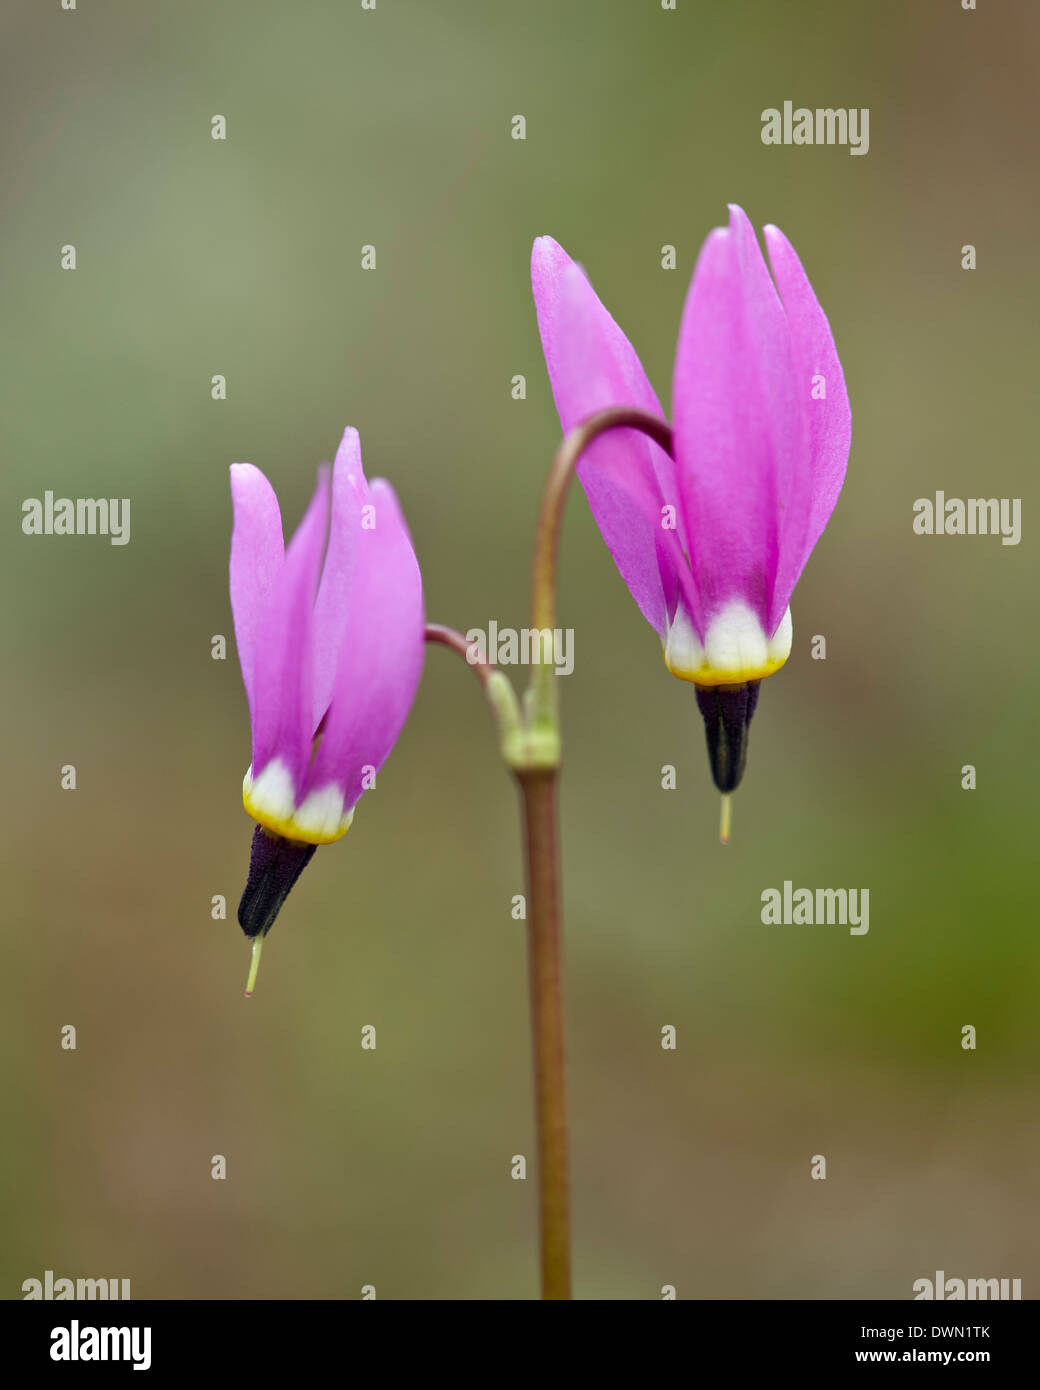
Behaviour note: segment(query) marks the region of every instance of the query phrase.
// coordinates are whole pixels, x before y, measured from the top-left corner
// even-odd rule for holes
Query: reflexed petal
[[[230,483],[234,517],[230,559],[230,596],[236,642],[252,723],[259,719],[261,706],[277,699],[277,691],[257,689],[255,677],[256,654],[260,635],[283,564],[284,548],[281,519],[277,497],[263,473],[251,464],[237,463],[230,467]]]
[[[657,445],[636,430],[617,430],[592,442],[576,469],[599,529],[626,584],[644,616],[663,638],[683,576],[676,571],[685,568],[681,514],[672,459]],[[631,344],[600,301],[583,271],[551,237],[537,238],[532,252],[532,284],[542,345],[562,429],[565,434],[587,417],[607,407],[630,405],[664,418],[662,409]],[[675,507],[676,529],[662,530],[662,505]]]
[[[314,670],[312,732],[317,730],[330,704],[340,654],[347,636],[347,611],[361,532],[361,509],[367,497],[367,486],[363,472],[359,436],[355,429],[347,428],[337,453],[332,474],[329,538],[315,608],[312,646]]]
[[[329,469],[323,467],[310,505],[287,549],[284,564],[265,619],[255,655],[255,680],[265,694],[258,720],[253,723],[252,776],[256,779],[276,757],[296,793],[301,788],[310,758],[312,741],[313,671],[311,653],[314,606],[327,539],[329,504]]]
[[[764,234],[773,274],[783,302],[791,332],[797,387],[808,402],[809,454],[812,486],[807,531],[800,548],[782,546],[776,586],[776,604],[785,606],[813,547],[830,518],[845,478],[851,437],[851,414],[843,373],[829,324],[793,247],[778,227],[766,225]],[[816,376],[825,378],[826,398],[812,400],[812,381]]]
[[[336,809],[329,794],[341,795],[343,811],[348,813],[360,797],[366,767],[378,771],[390,753],[411,708],[423,664],[425,623],[421,579],[407,527],[392,487],[383,480],[375,480],[368,491],[363,515],[367,523],[354,533],[357,553],[346,618],[346,632],[324,729],[307,783],[307,801],[314,797],[315,814],[330,822]],[[298,819],[307,820],[306,802]]]
[[[747,216],[733,205],[729,229],[714,229],[703,246],[684,308],[675,365],[673,406],[678,486],[682,498],[695,583],[704,605],[700,634],[729,600],[740,599],[757,615],[767,638],[777,629],[787,604],[775,613],[775,588],[781,545],[804,544],[812,486],[808,466],[807,402],[796,391],[790,329]]]

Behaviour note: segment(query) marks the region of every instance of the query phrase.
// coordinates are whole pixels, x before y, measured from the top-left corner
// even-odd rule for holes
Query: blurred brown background
[[[252,829],[239,801],[250,741],[227,599],[228,464],[247,459],[267,471],[292,526],[347,423],[360,428],[368,474],[391,476],[413,528],[432,619],[460,626],[525,623],[531,524],[558,432],[529,298],[531,239],[550,232],[585,266],[667,401],[678,316],[700,242],[733,200],[790,235],[830,316],[849,382],[855,428],[847,489],[794,597],[795,649],[785,670],[764,687],[730,847],[723,849],[693,692],[669,676],[576,491],[566,520],[560,618],[575,629],[576,668],[563,687],[566,751],[563,802],[576,1295],[589,1298],[739,1298],[909,1297],[919,1276],[1021,1277],[1026,1298],[1040,1287],[1035,766],[1036,15],[1027,5],[680,3],[672,14],[652,0],[322,3],[82,0],[78,11],[18,0],[4,7],[0,87],[5,252],[2,273],[4,697],[8,733],[3,861],[4,1296],[35,1275],[130,1277],[134,1298],[348,1297],[511,1298],[536,1294],[534,1183],[510,1180],[510,1155],[533,1152],[523,929],[508,909],[522,886],[516,808],[473,677],[447,652],[432,649],[412,720],[344,843],[316,855],[269,939],[255,999],[241,997],[249,950],[234,920]],[[911,503],[935,493],[1023,498],[1023,543],[914,536]],[[21,501],[57,495],[131,497],[131,542],[21,535]],[[870,108],[870,152],[762,145],[760,111],[783,104]],[[761,924],[761,890],[794,884],[870,888],[870,932]],[[678,767],[678,790],[660,790],[661,764]],[[215,633],[229,636],[227,662],[209,659]],[[211,1155],[228,1157],[228,1181],[210,1179]],[[827,1155],[827,1182],[808,1179],[815,1153]],[[679,270],[660,269],[662,244],[677,246]],[[377,1052],[360,1050],[363,1024],[378,1027]],[[677,1026],[678,1051],[660,1050],[662,1025]],[[227,895],[229,920],[211,920],[212,895]],[[959,789],[964,763],[977,765],[978,790]],[[978,270],[960,269],[962,244],[978,247]],[[815,633],[827,635],[827,662],[808,657]],[[978,1028],[978,1051],[960,1049],[962,1025]],[[359,268],[364,243],[377,246],[377,271]],[[77,1026],[77,1051],[60,1049],[63,1024]]]

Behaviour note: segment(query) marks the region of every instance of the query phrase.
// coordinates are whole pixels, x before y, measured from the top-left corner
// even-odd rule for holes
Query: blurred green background
[[[1037,580],[1034,528],[1036,321],[1035,15],[1025,5],[680,3],[673,14],[653,0],[323,3],[81,0],[77,12],[24,0],[4,6],[0,90],[5,252],[2,269],[4,692],[7,732],[3,875],[3,1296],[34,1275],[130,1277],[134,1298],[324,1297],[511,1298],[535,1296],[535,1183],[510,1180],[510,1156],[533,1153],[523,926],[509,912],[522,883],[517,810],[474,679],[451,654],[432,648],[412,719],[344,843],[318,853],[270,936],[255,999],[241,997],[249,951],[234,919],[252,828],[239,799],[250,739],[227,602],[228,464],[245,459],[266,470],[292,527],[347,423],[360,428],[368,474],[393,478],[423,566],[430,619],[459,626],[524,625],[533,514],[558,433],[529,294],[530,241],[550,232],[585,266],[667,402],[677,321],[700,242],[732,201],[786,229],[832,321],[853,401],[854,439],[846,491],[795,595],[793,657],[763,689],[730,847],[723,849],[693,692],[670,677],[576,490],[565,525],[560,619],[575,630],[576,669],[563,685],[567,1009],[577,1297],[653,1299],[670,1283],[682,1298],[910,1297],[917,1277],[1019,1277],[1029,1298],[1040,1282],[1035,780]],[[1023,543],[914,536],[911,503],[935,492],[1023,498]],[[44,493],[131,498],[131,543],[21,535],[21,502]],[[760,893],[783,884],[870,888],[870,932],[761,924]],[[871,149],[763,147],[760,111],[795,104],[870,108]],[[812,1155],[828,1157],[827,1182],[809,1180]],[[228,660],[210,660],[212,635],[229,637]],[[827,636],[827,661],[809,659],[812,635]],[[660,269],[662,244],[677,246],[678,270]],[[228,921],[211,920],[212,895],[227,896]],[[65,243],[78,248],[74,274],[57,264]],[[962,1025],[978,1028],[978,1051],[961,1050]],[[960,790],[965,763],[978,767],[978,790]]]

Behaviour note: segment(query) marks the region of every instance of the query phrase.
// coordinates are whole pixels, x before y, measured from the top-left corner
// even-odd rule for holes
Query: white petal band
[[[353,808],[344,813],[342,791],[334,784],[310,793],[299,806],[295,805],[295,794],[291,775],[283,762],[277,757],[267,764],[260,776],[254,780],[251,765],[243,780],[243,803],[248,813],[266,829],[284,838],[314,844],[328,844],[340,839],[350,827],[353,817]]]
[[[742,683],[763,678],[779,669],[790,655],[793,633],[791,615],[788,607],[774,635],[768,638],[754,612],[742,600],[731,600],[710,620],[703,645],[681,604],[669,628],[664,650],[665,662],[671,672],[679,678],[704,686]]]

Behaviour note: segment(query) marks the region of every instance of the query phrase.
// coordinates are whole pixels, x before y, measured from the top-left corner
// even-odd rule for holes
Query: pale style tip
[[[252,948],[251,961],[245,993],[247,997],[251,997],[254,992],[264,939],[263,935],[257,935],[252,942]]]
[[[727,845],[730,840],[732,816],[732,797],[730,793],[724,793],[721,797],[720,830],[720,842]]]

